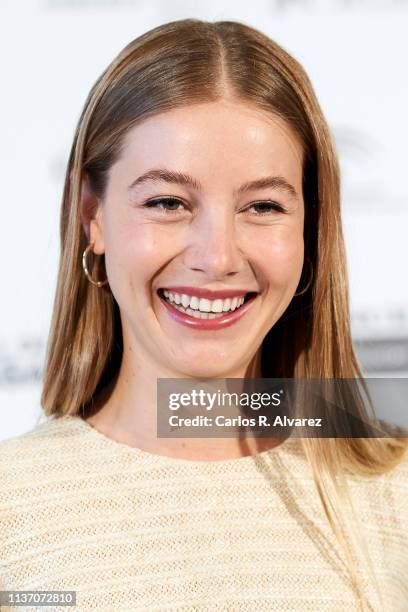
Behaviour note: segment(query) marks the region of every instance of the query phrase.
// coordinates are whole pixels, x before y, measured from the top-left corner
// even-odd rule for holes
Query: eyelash
[[[171,202],[173,203],[175,202],[184,205],[182,201],[176,198],[165,197],[154,200],[150,200],[143,204],[143,207],[150,208],[158,208],[157,204],[158,205],[167,202],[167,203]],[[270,201],[262,201],[258,202],[254,202],[249,207],[262,205],[263,206],[267,205],[271,206],[273,210],[284,213],[286,212],[284,208],[276,202]],[[179,214],[179,210],[161,209],[166,211],[165,215],[166,214]],[[255,216],[262,216],[270,214],[271,210],[266,212],[259,213]]]

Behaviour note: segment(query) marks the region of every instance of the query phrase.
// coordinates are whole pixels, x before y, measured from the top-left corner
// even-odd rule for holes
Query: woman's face
[[[304,256],[304,206],[302,194],[302,148],[295,136],[281,120],[243,103],[224,100],[180,108],[159,114],[142,122],[127,133],[121,158],[111,168],[105,197],[90,225],[95,254],[104,253],[109,284],[120,309],[125,348],[133,352],[133,358],[159,375],[170,377],[241,377],[267,333],[286,310],[299,284]],[[248,303],[233,297],[255,294]]]

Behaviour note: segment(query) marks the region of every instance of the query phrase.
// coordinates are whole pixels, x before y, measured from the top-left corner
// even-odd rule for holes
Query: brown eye
[[[280,205],[274,202],[268,202],[264,201],[266,202],[260,202],[251,204],[248,209],[253,208],[257,208],[257,210],[256,214],[259,215],[263,215],[268,214],[274,211],[285,213],[285,209]]]
[[[143,204],[144,207],[149,208],[154,208],[163,210],[167,213],[178,213],[179,211],[178,205],[181,204],[184,208],[184,204],[179,200],[175,198],[158,198],[160,199],[151,200]]]

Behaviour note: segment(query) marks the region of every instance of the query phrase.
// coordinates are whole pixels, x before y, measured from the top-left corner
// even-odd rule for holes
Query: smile
[[[248,311],[257,295],[257,292],[249,292],[242,294],[233,295],[232,291],[224,292],[229,297],[218,297],[214,299],[180,292],[170,291],[163,288],[158,290],[158,294],[170,315],[180,323],[199,329],[217,329],[226,327],[236,322]],[[197,293],[202,293],[212,294],[199,289]]]

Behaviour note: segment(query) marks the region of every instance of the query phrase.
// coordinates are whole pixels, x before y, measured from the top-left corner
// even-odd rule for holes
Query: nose
[[[184,253],[184,264],[192,270],[204,273],[207,279],[220,280],[226,277],[236,275],[243,267],[243,256],[239,248],[234,213],[226,208],[214,205],[203,214],[199,214],[189,228],[188,245]]]

